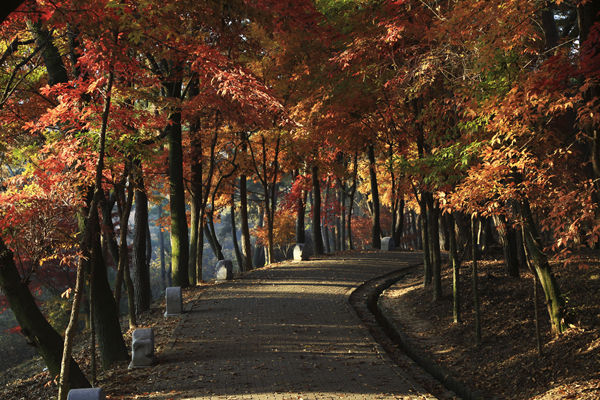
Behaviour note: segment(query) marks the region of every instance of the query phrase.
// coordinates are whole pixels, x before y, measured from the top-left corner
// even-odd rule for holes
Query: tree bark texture
[[[317,166],[312,166],[312,184],[313,188],[312,193],[312,229],[314,249],[315,255],[322,255],[324,251],[323,241],[321,227],[321,196],[320,189],[319,170]]]
[[[242,252],[243,256],[242,271],[248,271],[253,268],[252,261],[252,250],[250,238],[248,215],[248,207],[247,184],[247,176],[242,174],[240,177],[240,181],[239,185],[240,189],[240,208]]]
[[[120,361],[124,361],[128,359],[128,352],[122,334],[119,322],[119,313],[107,277],[107,272],[102,253],[99,234],[99,223],[97,213],[92,212],[89,222],[92,225],[90,229],[92,233],[91,252],[90,263],[93,263],[90,269],[94,273],[90,278],[94,297],[93,302],[95,323],[103,368],[108,368],[114,363]]]
[[[477,218],[472,215],[471,222],[471,246],[472,268],[472,290],[475,321],[475,332],[476,344],[480,346],[481,340],[480,306],[479,302],[478,283],[477,247]]]
[[[367,148],[369,163],[369,170],[371,191],[372,209],[372,220],[371,243],[371,247],[374,249],[380,249],[381,245],[380,205],[380,203],[377,178],[376,165],[373,145],[369,145]]]
[[[169,200],[171,219],[171,250],[172,278],[174,286],[189,287],[188,265],[189,261],[189,242],[185,203],[185,190],[183,180],[183,163],[182,140],[181,109],[177,109],[170,114],[167,130],[169,161]],[[165,84],[168,93],[168,97],[180,99],[181,95],[181,81],[170,82]]]
[[[537,273],[540,282],[545,296],[547,308],[550,319],[553,333],[561,334],[566,328],[564,320],[564,302],[558,285],[552,272],[546,256],[542,250],[542,246],[529,204],[528,200],[523,200],[520,205],[522,220],[522,232],[524,245],[527,261],[531,269]]]
[[[149,264],[146,256],[148,221],[148,199],[144,190],[144,185],[140,174],[136,176],[135,205],[133,251],[134,290],[136,301],[136,311],[137,315],[150,309],[151,299],[151,289]]]

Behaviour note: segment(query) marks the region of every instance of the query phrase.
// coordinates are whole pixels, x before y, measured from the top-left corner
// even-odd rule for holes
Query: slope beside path
[[[392,362],[369,334],[346,300],[352,291],[366,280],[418,262],[417,256],[405,253],[387,253],[373,252],[295,263],[287,263],[254,271],[237,280],[202,289],[188,307],[189,311],[183,315],[167,346],[158,353],[160,366],[148,371],[144,378],[136,383],[136,392],[150,399],[344,399],[433,399],[430,395]]]

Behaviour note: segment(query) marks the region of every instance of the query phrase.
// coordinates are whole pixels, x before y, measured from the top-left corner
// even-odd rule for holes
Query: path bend
[[[160,362],[171,366],[166,372],[137,388],[141,391],[153,393],[152,399],[255,399],[259,400],[384,399],[433,399],[430,395],[391,361],[371,336],[348,303],[349,294],[364,281],[419,262],[418,255],[398,252],[373,252],[295,263],[287,263],[254,271],[237,280],[204,289],[180,323],[171,346],[162,352]]]

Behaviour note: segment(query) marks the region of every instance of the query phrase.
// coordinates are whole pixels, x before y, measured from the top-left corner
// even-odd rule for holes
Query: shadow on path
[[[432,398],[389,360],[348,305],[348,297],[351,291],[366,280],[418,262],[417,254],[398,252],[381,252],[284,264],[251,272],[240,279],[205,289],[177,328],[173,345],[159,354],[160,375],[150,372],[147,382],[139,382],[138,391],[150,393],[152,399],[407,399]]]

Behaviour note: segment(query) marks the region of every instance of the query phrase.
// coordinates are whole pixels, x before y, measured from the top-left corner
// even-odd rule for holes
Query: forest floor
[[[0,381],[0,400],[54,399],[57,391],[55,378],[50,376],[41,357],[37,357],[20,365],[3,372]],[[138,317],[138,328],[153,327],[155,336],[155,352],[160,353],[173,339],[173,333],[180,321],[180,316],[164,318],[165,302],[164,299],[153,302],[150,310]],[[101,367],[97,366],[97,386],[110,387],[131,380],[135,380],[137,375],[143,372],[143,369],[128,370],[129,361],[124,361],[105,371],[101,371]],[[77,344],[74,353],[74,357],[88,378],[92,376],[91,369],[90,345],[89,334],[84,332],[76,337]],[[203,288],[211,286],[210,284],[203,284],[193,289],[183,289],[183,302],[189,304],[193,302],[201,292]],[[125,343],[129,346],[133,330],[129,330],[126,318],[122,318],[122,330],[124,334]]]
[[[503,261],[494,260],[480,261],[478,278],[481,309],[482,345],[476,346],[471,284],[471,263],[466,261],[461,269],[462,323],[453,323],[452,310],[452,271],[447,265],[443,267],[443,287],[445,296],[437,303],[431,301],[431,290],[423,288],[421,268],[386,291],[380,301],[403,331],[417,346],[469,387],[480,392],[484,398],[548,400],[553,399],[600,399],[600,256],[589,254],[578,256],[567,265],[553,265],[554,271],[566,300],[569,328],[562,336],[556,338],[551,332],[542,292],[538,288],[538,301],[544,355],[539,356],[536,347],[533,299],[533,278],[529,272],[522,272],[520,279],[507,277],[503,269]]]

